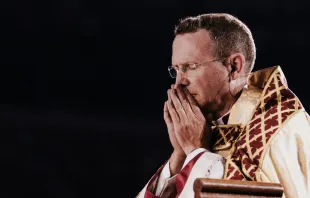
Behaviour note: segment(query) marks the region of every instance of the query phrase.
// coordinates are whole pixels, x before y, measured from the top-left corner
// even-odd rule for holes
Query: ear
[[[242,70],[244,69],[245,63],[245,58],[243,54],[239,53],[234,53],[236,54],[232,54],[229,58],[229,67],[231,74],[231,79],[234,80],[240,75]]]

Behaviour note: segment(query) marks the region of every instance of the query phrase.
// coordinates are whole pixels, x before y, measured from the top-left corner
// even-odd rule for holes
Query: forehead
[[[209,34],[206,30],[198,30],[197,32],[193,33],[187,33],[179,35],[176,36],[173,42],[172,49],[172,64],[175,65],[190,62],[200,61],[201,60],[210,58],[214,57],[212,56],[213,42]]]

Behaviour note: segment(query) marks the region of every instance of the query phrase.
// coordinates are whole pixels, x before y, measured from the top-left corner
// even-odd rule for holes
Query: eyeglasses
[[[181,67],[170,66],[168,67],[168,71],[170,75],[172,78],[176,78],[177,74],[181,68],[181,71],[185,73],[188,69],[190,70],[194,70],[198,68],[199,66],[203,66],[205,64],[218,61],[226,59],[227,57],[226,58],[222,58],[209,61],[201,63],[193,63],[187,64]]]

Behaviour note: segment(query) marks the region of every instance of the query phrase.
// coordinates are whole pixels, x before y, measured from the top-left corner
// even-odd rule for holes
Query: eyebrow
[[[178,65],[184,66],[195,63],[196,62],[190,61],[189,62],[185,62],[175,65],[176,64],[172,64],[172,66],[176,67],[180,66]]]

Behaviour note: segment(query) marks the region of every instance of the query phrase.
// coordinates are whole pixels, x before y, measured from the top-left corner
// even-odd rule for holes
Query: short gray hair
[[[205,14],[199,15],[195,17],[189,17],[182,19],[176,27],[174,32],[176,36],[177,35],[187,33],[193,33],[201,29],[205,29],[209,32],[210,36],[214,43],[214,55],[218,58],[223,58],[228,56],[232,53],[241,53],[244,55],[246,63],[245,71],[246,73],[251,72],[254,66],[255,61],[256,57],[256,49],[252,34],[248,27],[245,24],[235,17],[229,14],[221,13],[212,13],[210,14]]]

